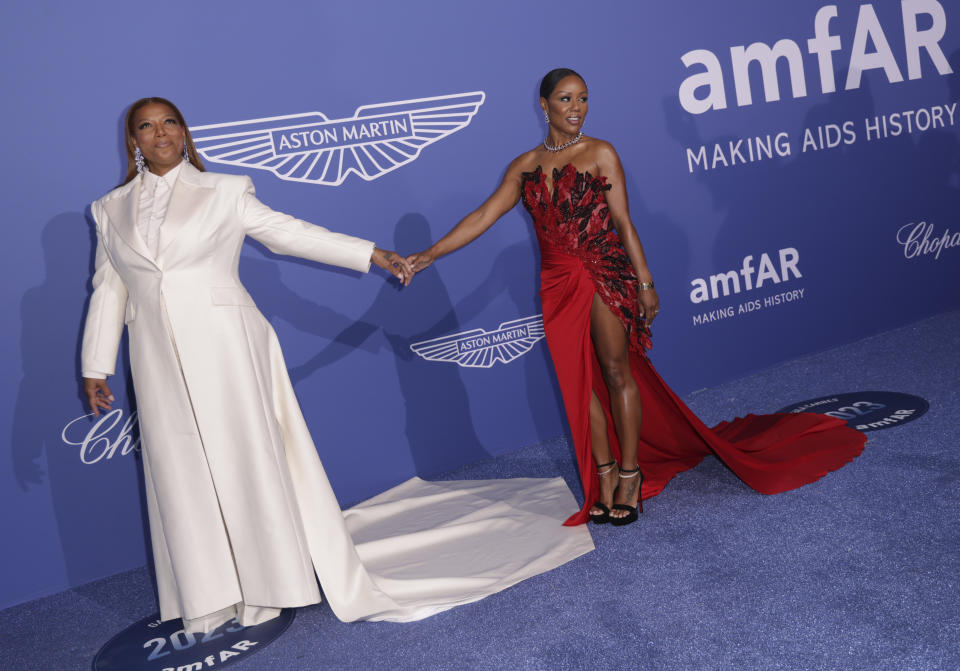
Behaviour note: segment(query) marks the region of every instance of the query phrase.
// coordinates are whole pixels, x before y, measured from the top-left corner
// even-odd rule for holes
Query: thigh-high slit
[[[812,414],[749,415],[708,429],[661,379],[640,347],[629,347],[630,370],[639,389],[643,418],[639,434],[637,461],[644,475],[641,496],[643,500],[659,494],[673,476],[698,464],[706,455],[715,454],[739,477],[758,492],[772,494],[802,486],[846,464],[863,449],[864,435],[846,427],[844,421]],[[609,395],[590,335],[590,308],[594,295],[605,296],[594,287],[594,278],[579,258],[559,251],[541,248],[541,292],[546,338],[559,382],[576,454],[585,497],[583,508],[566,521],[569,525],[587,521],[589,508],[599,495],[599,482],[592,454],[590,419],[590,396],[594,393],[602,404],[607,421],[607,435],[612,455],[619,461],[622,451],[613,422]]]
[[[866,440],[863,434],[847,427],[842,420],[814,414],[747,415],[708,429],[659,377],[644,352],[650,345],[649,332],[637,313],[637,279],[610,220],[604,193],[609,187],[603,177],[595,178],[570,164],[553,172],[553,193],[548,190],[541,169],[523,175],[522,200],[533,218],[541,255],[541,298],[546,339],[560,387],[584,491],[584,507],[565,522],[571,526],[589,520],[589,510],[599,493],[599,481],[592,453],[590,401],[593,392],[603,406],[611,452],[619,462],[622,452],[612,420],[610,397],[591,338],[591,307],[595,294],[619,318],[628,335],[630,373],[638,386],[643,417],[638,439],[638,463],[644,475],[640,497],[645,500],[660,493],[673,476],[694,466],[710,453],[721,459],[740,479],[760,493],[771,494],[797,488],[845,465],[861,452]]]

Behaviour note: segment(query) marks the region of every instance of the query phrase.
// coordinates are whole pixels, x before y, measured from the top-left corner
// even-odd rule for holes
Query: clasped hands
[[[389,272],[397,278],[403,286],[408,286],[416,273],[428,267],[435,259],[426,251],[409,255],[405,258],[396,252],[375,247],[371,258],[371,262]]]

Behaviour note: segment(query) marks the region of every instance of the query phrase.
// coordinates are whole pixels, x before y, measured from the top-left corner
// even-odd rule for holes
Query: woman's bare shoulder
[[[508,167],[508,174],[513,173],[519,175],[523,173],[529,173],[534,172],[541,163],[541,155],[542,151],[539,146],[522,153],[512,161]]]
[[[610,142],[606,140],[594,137],[589,137],[589,145],[591,156],[599,160],[608,160],[612,158],[619,160],[616,150]]]

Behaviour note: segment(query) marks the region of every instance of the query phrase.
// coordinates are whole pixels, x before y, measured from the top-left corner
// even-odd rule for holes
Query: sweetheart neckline
[[[545,179],[537,181],[546,190],[549,197],[549,201],[553,204],[556,194],[556,177],[553,178],[553,183],[554,189],[551,191],[546,182],[546,175],[541,164],[537,164],[536,168],[532,171],[521,171],[521,175],[535,175],[539,172]],[[580,171],[573,163],[569,161],[559,168],[553,168],[553,172],[558,173],[561,175],[571,166],[577,175],[582,175],[586,178],[590,178],[590,182],[596,179],[606,181],[606,176],[594,176],[588,171]]]

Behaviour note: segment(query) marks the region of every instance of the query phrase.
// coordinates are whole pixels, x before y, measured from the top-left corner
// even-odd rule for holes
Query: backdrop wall
[[[5,239],[1,296],[8,326],[0,332],[0,434],[9,436],[8,457],[0,461],[1,608],[143,564],[147,559],[132,402],[124,364],[112,382],[119,409],[100,425],[87,418],[78,391],[79,338],[88,296],[94,241],[88,204],[117,184],[124,173],[121,123],[126,106],[143,95],[162,95],[180,104],[211,170],[250,174],[264,203],[303,218],[411,254],[443,234],[496,187],[509,160],[542,140],[544,130],[535,95],[540,76],[555,66],[582,72],[592,94],[585,131],[615,144],[626,171],[632,214],[647,252],[663,305],[651,358],[681,395],[808,353],[900,325],[960,305],[960,145],[960,8],[954,2],[770,2],[553,3],[343,2],[171,2],[155,8],[113,1],[88,4],[46,1],[5,3],[2,15]],[[251,241],[244,250],[240,275],[279,335],[307,419],[340,501],[346,506],[417,474],[424,476],[557,436],[565,430],[561,402],[538,325],[536,247],[527,215],[519,206],[473,245],[438,263],[402,291],[378,273],[364,276],[273,255]]]

